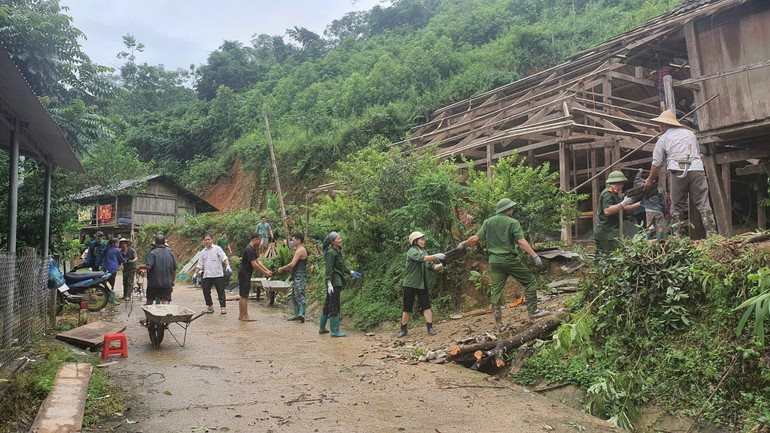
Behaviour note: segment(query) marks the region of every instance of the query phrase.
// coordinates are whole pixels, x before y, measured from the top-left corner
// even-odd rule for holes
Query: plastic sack
[[[68,286],[67,286],[63,275],[55,265],[52,259],[49,259],[49,267],[48,284],[48,288],[52,289],[56,289],[60,291],[64,291],[68,290]]]

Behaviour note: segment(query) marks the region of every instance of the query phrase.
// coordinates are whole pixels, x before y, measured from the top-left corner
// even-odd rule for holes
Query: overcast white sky
[[[116,55],[122,48],[122,34],[131,33],[147,47],[137,60],[155,64],[162,64],[171,69],[179,67],[186,69],[191,64],[199,65],[205,61],[209,53],[217,48],[225,40],[237,40],[248,43],[254,33],[284,34],[286,29],[294,26],[305,27],[319,34],[334,20],[353,10],[367,10],[382,0],[205,0],[62,0],[62,4],[70,8],[68,13],[74,18],[74,25],[86,34],[87,39],[81,42],[85,51],[95,62],[116,68],[121,62],[116,59]]]

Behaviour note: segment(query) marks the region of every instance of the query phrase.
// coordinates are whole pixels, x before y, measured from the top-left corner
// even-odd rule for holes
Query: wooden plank
[[[726,204],[721,177],[717,172],[717,165],[714,154],[716,148],[712,143],[709,147],[709,154],[703,157],[703,161],[707,179],[712,204],[715,214],[719,233],[724,236],[732,236],[732,226],[727,224],[727,218],[726,213],[731,210]]]
[[[658,88],[657,84],[654,80],[643,78],[639,78],[632,75],[627,74],[617,71],[612,71],[608,73],[610,77],[631,83],[644,86]]]
[[[729,227],[733,227],[732,208],[732,192],[730,174],[730,163],[720,164],[721,170],[721,181],[723,186],[725,203],[727,204],[726,220]]]
[[[767,174],[763,173],[757,174],[757,230],[765,230],[767,227],[767,209],[763,203],[767,190]]]
[[[599,202],[599,194],[600,194],[598,178],[596,176],[597,172],[597,155],[598,149],[589,149],[590,155],[590,174],[592,177],[591,185],[591,189],[592,211],[593,223],[596,224],[598,216]]]
[[[751,16],[742,21],[743,30],[742,35],[743,48],[746,62],[750,64],[768,63],[770,58],[770,10]],[[765,68],[761,69],[752,69],[747,71],[747,75],[755,118],[760,119],[770,117],[770,69]]]
[[[493,149],[494,145],[490,143],[486,147],[486,156],[487,172],[487,176],[488,180],[492,180],[492,165]]]
[[[672,110],[676,113],[676,103],[674,90],[673,83],[673,77],[670,75],[666,75],[668,76],[663,77],[663,81],[665,100],[665,105],[667,109]]]
[[[750,164],[743,167],[736,168],[736,174],[740,176],[746,176],[766,173],[769,167],[768,165],[763,163],[757,164]]]
[[[569,165],[567,157],[567,148],[565,143],[559,143],[559,165],[560,187],[565,191],[569,191]],[[563,223],[561,231],[561,240],[569,245],[572,241],[571,227]]]
[[[723,164],[754,159],[760,159],[770,157],[770,146],[763,146],[763,147],[719,153],[715,156],[715,162],[718,164]]]
[[[122,332],[126,329],[125,325],[115,323],[100,321],[96,321],[67,331],[56,334],[55,338],[76,346],[86,348],[99,348],[103,343],[104,335],[110,333],[118,333]]]
[[[724,80],[729,93],[730,109],[730,124],[737,124],[751,121],[755,119],[751,100],[748,77],[745,72],[725,76]],[[743,38],[739,20],[719,27],[719,45],[722,51],[722,71],[732,70],[747,64],[742,46]],[[759,42],[750,39],[750,43]]]

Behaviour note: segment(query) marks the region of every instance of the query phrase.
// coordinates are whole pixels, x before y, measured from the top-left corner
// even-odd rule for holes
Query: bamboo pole
[[[611,165],[608,164],[604,169],[581,184],[572,189],[570,193],[576,192],[580,188],[591,182],[594,179],[609,171],[613,166],[627,159],[636,152],[641,149],[646,145],[660,136],[663,132],[659,132],[654,136],[642,143],[637,147],[633,149],[627,154],[616,161]],[[682,118],[686,117],[698,110],[720,95],[717,93],[710,98],[699,105],[689,112],[685,114]]]
[[[275,155],[267,113],[263,111],[263,116],[265,124],[267,140],[271,158],[272,166],[279,203],[280,207],[282,223],[286,239],[289,239],[290,235],[289,233],[287,219],[283,197]]]

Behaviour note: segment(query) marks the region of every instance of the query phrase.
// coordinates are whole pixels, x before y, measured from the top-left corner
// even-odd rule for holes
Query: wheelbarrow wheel
[[[154,323],[150,323],[147,327],[151,343],[156,347],[158,347],[162,341],[164,336],[165,328],[162,326]]]

